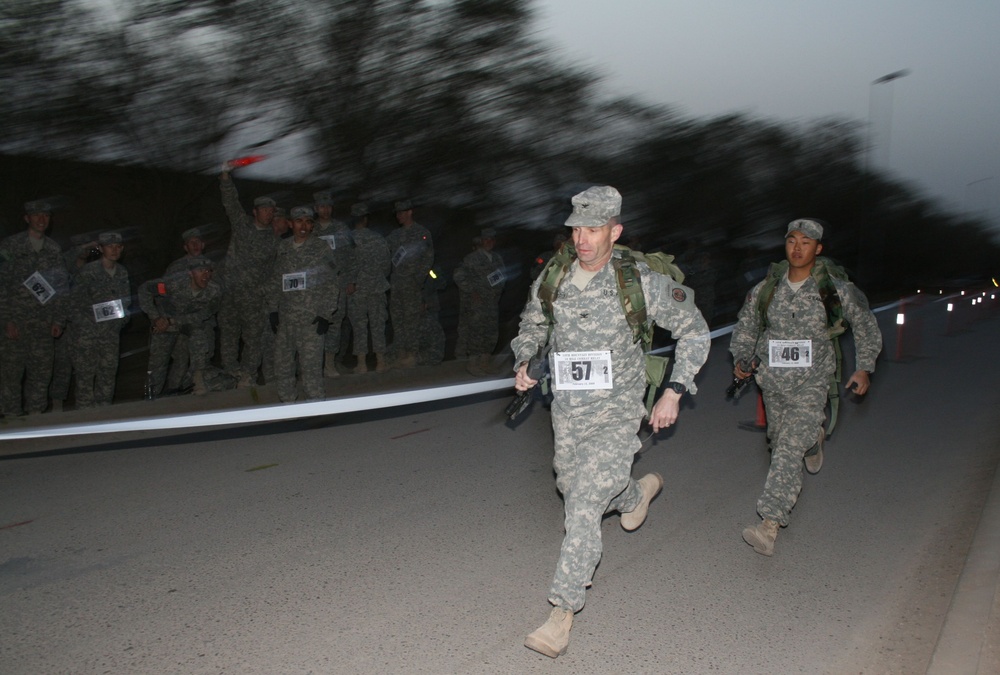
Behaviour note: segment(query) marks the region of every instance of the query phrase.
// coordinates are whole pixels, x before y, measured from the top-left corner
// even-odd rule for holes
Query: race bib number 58
[[[770,367],[800,368],[812,367],[812,355],[811,340],[769,340],[769,361]]]
[[[613,384],[611,361],[611,352],[606,350],[589,352],[557,352],[554,358],[554,388],[559,391],[580,390],[611,389]]]

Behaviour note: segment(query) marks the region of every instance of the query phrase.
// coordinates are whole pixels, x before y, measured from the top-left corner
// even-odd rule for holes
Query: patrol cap
[[[331,191],[320,191],[313,194],[313,199],[316,206],[323,205],[332,206],[334,203],[333,195]]]
[[[316,216],[312,207],[307,205],[302,206],[297,206],[292,208],[290,212],[290,218],[294,220],[302,218],[307,218],[311,219]]]
[[[351,206],[351,216],[356,217],[360,217],[364,216],[369,215],[370,211],[366,203],[362,202],[358,202]]]
[[[820,221],[810,218],[795,219],[789,223],[785,236],[786,237],[794,231],[798,231],[811,239],[821,240],[824,232],[824,228]]]
[[[276,203],[274,199],[268,196],[262,196],[254,199],[253,204],[254,207],[276,207]]]
[[[287,212],[285,208],[281,207],[275,207],[274,213],[274,217],[278,217],[287,218]]]
[[[491,228],[486,228],[480,231],[480,239],[496,239],[496,233],[495,229]]]
[[[396,201],[394,205],[394,211],[399,212],[413,209],[413,202],[409,199],[402,199]]]
[[[192,271],[200,269],[204,269],[213,270],[213,263],[211,259],[205,256],[193,256],[188,259],[187,264],[188,269]]]
[[[99,233],[98,240],[99,245],[122,244],[123,240],[121,234],[113,231]]]
[[[200,238],[203,236],[201,227],[194,227],[188,229],[183,232],[181,236],[183,241],[187,241],[193,238]]]
[[[53,209],[50,203],[45,200],[35,200],[24,203],[24,208],[25,214],[46,213],[51,213]]]
[[[593,186],[572,197],[573,212],[565,222],[566,227],[602,227],[612,218],[620,215],[622,199],[621,194],[612,186]]]

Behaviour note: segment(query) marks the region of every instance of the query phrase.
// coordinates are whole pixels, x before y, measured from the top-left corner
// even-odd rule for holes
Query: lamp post
[[[872,282],[876,277],[872,262],[880,259],[883,239],[881,230],[874,226],[871,212],[875,203],[872,197],[872,154],[874,146],[874,91],[877,86],[891,83],[910,74],[910,69],[901,69],[882,76],[872,81],[869,88],[869,105],[866,143],[864,157],[863,194],[862,201],[862,215],[859,226],[858,277],[864,283]],[[885,149],[885,158],[884,165],[888,166],[892,110],[892,89],[890,85],[888,93],[887,120],[884,145]],[[866,236],[868,229],[873,230],[872,236]]]

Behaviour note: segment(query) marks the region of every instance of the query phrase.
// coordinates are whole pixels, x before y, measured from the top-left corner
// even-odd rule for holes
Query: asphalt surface
[[[739,535],[755,519],[754,504],[769,464],[764,434],[742,431],[736,423],[754,417],[753,392],[734,405],[722,397],[730,377],[725,338],[718,340],[676,427],[648,443],[633,472],[660,471],[667,483],[642,528],[626,534],[613,514],[604,523],[605,552],[583,611],[577,615],[568,653],[554,661],[523,648],[523,638],[547,617],[546,594],[562,535],[562,507],[552,476],[550,416],[538,402],[515,429],[502,421],[507,391],[382,410],[213,428],[3,441],[4,429],[98,421],[105,415],[139,417],[269,403],[270,391],[261,387],[255,404],[248,390],[14,420],[0,430],[0,673],[23,673],[993,673],[1000,672],[997,577],[1000,555],[1000,488],[994,489],[1000,455],[1000,371],[994,351],[1000,312],[966,310],[947,317],[940,302],[912,309],[901,341],[890,311],[880,314],[887,348],[866,401],[845,403],[821,473],[808,477],[790,526],[780,532],[773,558],[756,555]],[[431,369],[329,380],[333,396],[473,380],[457,363]]]

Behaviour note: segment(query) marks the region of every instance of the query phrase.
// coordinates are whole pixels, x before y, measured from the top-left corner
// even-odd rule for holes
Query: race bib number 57
[[[557,352],[554,358],[554,388],[559,391],[580,390],[611,389],[613,384],[611,361],[611,352],[606,350],[589,352]]]
[[[812,355],[811,340],[769,340],[769,361],[770,367],[800,368],[812,367]]]

